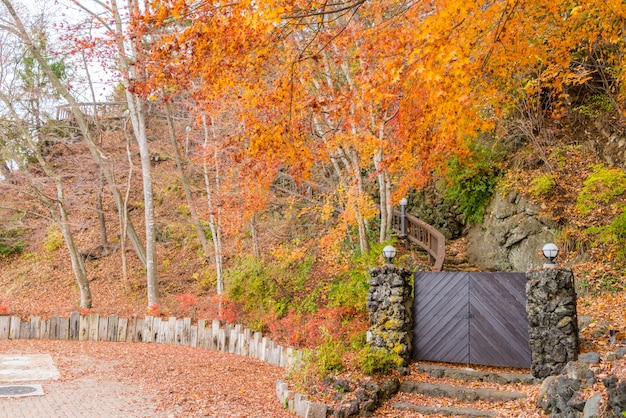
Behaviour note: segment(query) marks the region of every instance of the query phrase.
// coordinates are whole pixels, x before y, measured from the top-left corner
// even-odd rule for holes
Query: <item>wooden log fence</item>
[[[48,319],[33,317],[28,321],[22,321],[19,316],[0,316],[0,339],[33,339],[116,342],[136,342],[179,345],[220,351],[253,358],[285,368],[295,367],[301,358],[301,352],[292,348],[285,348],[268,338],[263,336],[261,332],[255,332],[238,324],[223,324],[218,320],[199,320],[195,325],[190,318],[179,319],[175,317],[163,318],[150,316],[126,318],[116,316],[102,317],[96,313],[81,315],[77,312],[72,312],[69,317],[52,316]]]

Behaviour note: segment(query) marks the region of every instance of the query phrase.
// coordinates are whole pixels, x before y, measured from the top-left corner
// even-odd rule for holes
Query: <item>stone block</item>
[[[309,402],[308,407],[306,411],[305,418],[326,418],[328,407],[323,404],[313,402]]]

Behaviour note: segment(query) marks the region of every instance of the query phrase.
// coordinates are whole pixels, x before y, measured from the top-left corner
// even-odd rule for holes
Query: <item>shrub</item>
[[[350,261],[350,268],[346,274],[332,281],[328,294],[328,304],[332,307],[354,307],[359,312],[366,312],[366,306],[367,296],[369,289],[369,277],[368,270],[374,266],[381,264],[382,260],[381,256],[382,250],[386,245],[393,244],[393,240],[388,242],[373,244],[369,252],[363,253],[357,253],[353,255]]]
[[[576,208],[581,214],[586,215],[599,204],[608,204],[615,198],[623,194],[626,190],[626,172],[620,169],[607,167],[602,164],[597,164],[592,167],[592,173],[585,179],[583,188],[578,195],[576,203]]]
[[[373,350],[369,347],[364,347],[359,353],[359,367],[361,371],[367,375],[373,375],[379,373],[385,374],[389,372],[390,369],[399,367],[403,364],[403,360],[397,353],[389,353],[384,350],[376,349]]]
[[[64,241],[63,236],[61,232],[56,225],[53,224],[49,227],[45,238],[43,243],[43,247],[44,251],[48,252],[52,252],[58,249],[62,246]]]
[[[7,257],[13,254],[20,254],[27,245],[21,240],[22,231],[19,229],[4,229],[0,231],[0,257]]]
[[[459,210],[464,216],[464,224],[474,224],[482,221],[486,208],[489,203],[501,174],[497,165],[498,157],[492,152],[473,144],[470,148],[472,154],[467,158],[456,156],[449,160],[446,178],[445,199],[448,203],[458,204]]]
[[[585,235],[591,236],[600,243],[605,244],[613,244],[615,248],[614,254],[621,260],[626,260],[626,208],[623,208],[621,213],[614,218],[609,225],[593,226],[584,230]]]
[[[341,373],[345,368],[342,358],[345,349],[341,341],[336,340],[332,338],[327,338],[325,342],[320,345],[314,353],[312,360],[316,374],[322,377],[325,377],[332,373]]]
[[[529,189],[529,192],[532,197],[536,198],[542,195],[549,196],[553,193],[556,182],[556,176],[552,174],[545,174],[535,178],[531,181],[531,185]]]

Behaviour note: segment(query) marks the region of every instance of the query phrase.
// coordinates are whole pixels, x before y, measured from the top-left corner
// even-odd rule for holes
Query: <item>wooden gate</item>
[[[415,276],[415,296],[413,306],[414,332],[412,356],[414,360],[420,360],[483,365],[529,368],[531,363],[528,328],[528,319],[525,308],[526,300],[525,286],[527,277],[522,273],[433,272],[417,272]]]

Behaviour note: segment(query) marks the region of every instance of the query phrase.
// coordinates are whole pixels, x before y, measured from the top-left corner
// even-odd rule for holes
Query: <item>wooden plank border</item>
[[[102,317],[96,313],[85,315],[73,311],[68,318],[53,316],[46,320],[35,316],[29,321],[23,321],[17,316],[0,316],[0,339],[31,339],[118,342],[139,342],[188,346],[230,353],[256,359],[285,368],[295,367],[301,357],[301,351],[290,348],[284,348],[258,332],[254,332],[238,324],[222,323],[218,320],[201,319],[194,325],[191,318],[178,319],[174,317],[164,318],[148,316],[144,318],[135,317],[129,318],[121,318],[116,315]]]

